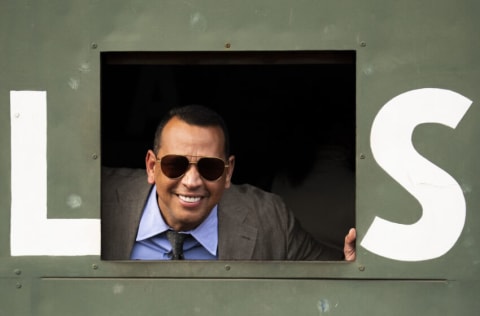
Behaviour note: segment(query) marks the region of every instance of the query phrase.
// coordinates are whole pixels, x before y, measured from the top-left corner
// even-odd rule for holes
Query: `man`
[[[143,260],[193,259],[214,260],[348,260],[355,260],[355,229],[351,229],[345,238],[345,245],[343,253],[320,244],[301,228],[293,214],[285,205],[280,197],[249,185],[233,185],[231,180],[235,164],[235,157],[231,155],[228,130],[222,118],[209,108],[197,105],[173,108],[161,121],[156,131],[153,150],[148,151],[145,159],[146,171],[129,169],[105,170],[102,176],[102,258],[116,260],[134,259]],[[176,249],[176,241],[181,237],[180,247]]]

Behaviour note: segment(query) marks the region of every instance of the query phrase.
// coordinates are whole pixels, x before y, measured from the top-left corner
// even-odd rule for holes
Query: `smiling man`
[[[171,109],[158,125],[152,150],[148,150],[145,160],[147,170],[106,169],[102,176],[102,259],[167,260],[174,259],[205,260],[355,260],[355,229],[351,229],[346,236],[343,253],[317,242],[303,229],[280,197],[247,184],[237,185],[231,183],[236,158],[231,155],[228,130],[223,119],[210,108],[198,105],[190,105]]]

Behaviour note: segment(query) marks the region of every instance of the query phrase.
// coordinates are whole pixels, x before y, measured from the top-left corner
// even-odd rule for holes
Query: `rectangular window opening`
[[[145,157],[147,150],[152,148],[155,129],[160,118],[171,106],[195,103],[212,107],[225,118],[230,133],[232,154],[236,155],[236,164],[232,182],[236,184],[249,183],[281,196],[305,229],[320,241],[342,250],[344,238],[349,228],[355,226],[355,185],[356,51],[246,51],[239,52],[101,52],[101,147],[102,167],[117,168],[145,168]],[[115,228],[104,229],[104,222],[113,220],[102,217],[102,259],[105,252],[105,241]]]

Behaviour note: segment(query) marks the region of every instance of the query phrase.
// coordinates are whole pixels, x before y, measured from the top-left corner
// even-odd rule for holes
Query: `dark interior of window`
[[[154,131],[161,116],[173,106],[195,103],[212,107],[224,117],[229,128],[232,148],[236,161],[233,183],[249,183],[281,195],[306,229],[318,239],[339,248],[343,247],[343,239],[349,228],[355,226],[355,99],[356,56],[354,51],[226,52],[104,52],[101,56],[101,154],[103,166],[143,168],[146,151],[152,147]]]

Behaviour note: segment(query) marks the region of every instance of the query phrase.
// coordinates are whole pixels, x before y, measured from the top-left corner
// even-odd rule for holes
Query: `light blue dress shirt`
[[[166,231],[171,229],[165,222],[162,217],[158,206],[156,192],[156,187],[154,186],[149,196],[141,218],[137,235],[136,241],[132,250],[131,260],[171,260],[172,247],[166,236]],[[192,230],[183,232],[191,235],[184,241],[184,258],[187,260],[217,260],[218,231],[217,206],[215,206],[206,219],[199,226]]]

